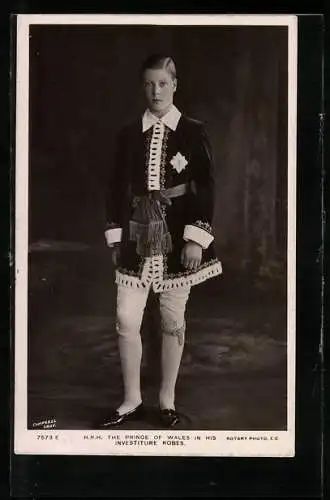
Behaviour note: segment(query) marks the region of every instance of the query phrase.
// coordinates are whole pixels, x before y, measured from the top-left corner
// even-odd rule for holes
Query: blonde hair
[[[141,67],[141,77],[143,77],[144,72],[148,69],[163,69],[167,71],[171,76],[174,81],[177,78],[176,73],[176,67],[173,58],[169,56],[165,56],[160,54],[153,54],[146,59],[143,63]]]

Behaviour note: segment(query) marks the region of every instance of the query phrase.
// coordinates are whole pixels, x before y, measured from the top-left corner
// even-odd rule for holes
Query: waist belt
[[[136,207],[141,199],[145,197],[158,201],[163,204],[167,205],[171,205],[171,199],[174,198],[179,197],[185,194],[189,191],[189,183],[184,183],[186,184],[182,184],[163,190],[158,190],[150,191],[147,195],[141,196],[133,196],[133,206]]]
[[[179,197],[187,193],[188,192],[189,184],[185,183],[186,184],[181,184],[165,190],[159,192],[166,198],[170,198],[168,199]]]
[[[168,253],[172,250],[172,240],[166,223],[161,205],[171,205],[171,199],[182,196],[188,192],[189,184],[181,184],[170,188],[159,191],[152,191],[144,196],[134,197],[133,201],[133,205],[135,209],[132,218],[129,223],[129,228],[130,240],[137,242],[136,252],[143,257]]]

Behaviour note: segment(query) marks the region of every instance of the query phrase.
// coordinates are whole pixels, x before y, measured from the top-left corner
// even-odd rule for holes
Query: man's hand
[[[113,266],[117,266],[119,265],[120,257],[120,245],[116,245],[116,243],[112,248],[112,253],[111,257],[112,259],[112,263],[115,265]]]
[[[181,255],[181,262],[184,267],[191,270],[197,269],[201,262],[202,256],[202,247],[198,244],[194,242],[190,241],[185,244],[182,250]]]

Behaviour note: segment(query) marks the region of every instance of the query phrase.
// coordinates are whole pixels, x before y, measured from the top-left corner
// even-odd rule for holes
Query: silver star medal
[[[173,167],[177,172],[177,173],[181,173],[185,168],[188,163],[188,162],[184,156],[179,152],[171,159],[171,161],[170,162]]]

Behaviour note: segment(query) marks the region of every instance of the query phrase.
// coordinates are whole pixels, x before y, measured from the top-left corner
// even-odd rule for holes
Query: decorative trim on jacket
[[[158,272],[154,274],[143,271],[144,277],[133,276],[122,272],[117,269],[116,272],[116,284],[122,285],[134,288],[145,288],[152,284],[153,290],[157,293],[178,288],[187,288],[201,283],[211,278],[222,274],[222,265],[217,259],[200,266],[198,270],[194,272],[177,273],[174,278],[170,275],[166,278],[164,274],[163,257],[160,256],[152,258],[157,261]]]
[[[108,222],[105,227],[105,237],[107,244],[109,247],[113,247],[115,243],[120,243],[120,242],[122,238],[122,228],[117,225],[116,223],[112,222]]]
[[[204,249],[208,248],[211,243],[214,240],[214,236],[213,236],[207,231],[195,225],[186,225],[184,229],[183,239],[186,241],[192,241],[199,244],[203,249]]]

